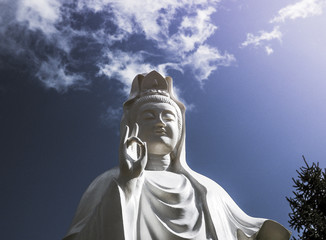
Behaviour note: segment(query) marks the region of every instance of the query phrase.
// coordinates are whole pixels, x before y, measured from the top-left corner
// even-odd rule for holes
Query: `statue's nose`
[[[157,119],[156,126],[163,127],[167,126],[166,125],[166,124],[161,115],[159,115]]]

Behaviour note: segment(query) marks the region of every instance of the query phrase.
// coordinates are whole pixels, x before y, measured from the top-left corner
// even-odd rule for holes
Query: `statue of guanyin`
[[[71,226],[64,240],[191,240],[242,240],[246,239],[273,240],[289,240],[290,232],[277,222],[248,216],[240,209],[223,188],[213,181],[193,171],[186,163],[185,148],[185,107],[176,97],[173,92],[172,80],[169,76],[165,78],[155,71],[145,75],[137,75],[133,81],[129,98],[124,104],[124,110],[121,125],[121,137],[119,153],[119,167],[109,170],[98,177],[93,181],[84,194],[81,200]]]

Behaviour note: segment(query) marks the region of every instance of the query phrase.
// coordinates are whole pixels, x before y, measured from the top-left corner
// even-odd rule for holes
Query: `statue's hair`
[[[181,111],[178,105],[169,97],[162,95],[154,94],[156,95],[146,95],[136,100],[132,105],[132,107],[131,114],[134,116],[138,114],[138,109],[139,109],[141,105],[152,102],[159,103],[167,103],[174,107],[176,111],[177,115],[177,117],[179,133],[180,135],[182,132],[182,116]]]

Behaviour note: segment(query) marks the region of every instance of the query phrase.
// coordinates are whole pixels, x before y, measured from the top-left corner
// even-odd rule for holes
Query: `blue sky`
[[[211,178],[223,186],[245,212],[253,216],[274,219],[287,227],[289,208],[284,196],[292,196],[292,177],[296,177],[296,170],[304,164],[301,155],[305,155],[308,163],[319,161],[322,168],[326,167],[326,44],[326,0],[240,1],[236,0],[222,1],[195,0],[191,1],[139,1],[81,0],[71,1],[49,0],[0,0],[0,104],[1,214],[2,235],[7,239],[60,239],[66,232],[82,194],[91,181],[104,171],[117,165],[121,107],[126,98],[130,83],[136,74],[157,70],[163,74],[172,76],[179,96],[187,104],[187,162],[194,170]]]

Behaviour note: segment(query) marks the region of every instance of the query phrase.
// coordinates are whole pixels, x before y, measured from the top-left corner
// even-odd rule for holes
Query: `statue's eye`
[[[142,118],[146,120],[150,120],[155,118],[155,115],[153,113],[149,112],[145,112],[142,114]]]
[[[168,121],[174,121],[175,119],[175,118],[174,114],[170,113],[166,113],[162,116],[163,120]]]

